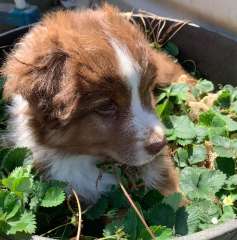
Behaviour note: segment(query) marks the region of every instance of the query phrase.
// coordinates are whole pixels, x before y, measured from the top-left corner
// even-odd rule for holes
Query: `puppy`
[[[165,195],[178,191],[178,179],[172,163],[167,153],[165,136],[162,124],[154,112],[156,99],[152,92],[156,86],[166,86],[172,82],[185,81],[193,82],[194,80],[184,72],[182,68],[163,53],[152,50],[141,31],[121,16],[118,10],[106,4],[102,9],[95,10],[71,11],[59,11],[48,15],[39,23],[30,30],[16,45],[3,67],[2,72],[7,79],[4,90],[4,96],[11,104],[9,108],[8,139],[15,147],[29,147],[33,151],[34,165],[43,170],[43,175],[48,178],[66,181],[76,190],[81,198],[88,203],[93,203],[115,183],[116,179],[112,174],[104,173],[99,179],[100,171],[96,165],[109,159],[114,162],[138,167],[140,175],[147,187],[157,188]]]

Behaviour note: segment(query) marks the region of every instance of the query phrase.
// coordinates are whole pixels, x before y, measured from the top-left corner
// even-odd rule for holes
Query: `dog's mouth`
[[[154,161],[158,158],[163,156],[164,154],[164,148],[162,148],[158,153],[148,157],[148,155],[146,158],[142,159],[138,159],[134,158],[135,159],[130,159],[126,161],[122,158],[116,157],[118,156],[113,156],[105,154],[103,157],[104,160],[103,163],[109,163],[122,166],[134,167],[138,167],[139,168],[144,166]]]

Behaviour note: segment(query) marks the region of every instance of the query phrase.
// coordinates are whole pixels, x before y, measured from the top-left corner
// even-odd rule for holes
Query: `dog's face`
[[[59,12],[48,16],[28,33],[20,42],[13,53],[9,58],[4,68],[4,72],[8,79],[5,88],[5,96],[10,97],[16,94],[20,94],[29,102],[29,108],[27,112],[31,118],[31,127],[37,139],[41,144],[67,152],[79,154],[100,155],[107,157],[115,161],[135,166],[139,166],[151,161],[156,155],[160,153],[165,144],[164,128],[155,113],[155,97],[152,92],[157,85],[164,85],[183,73],[179,66],[175,65],[168,57],[160,53],[156,53],[152,51],[140,30],[121,17],[118,11],[108,6],[97,11],[71,12]]]

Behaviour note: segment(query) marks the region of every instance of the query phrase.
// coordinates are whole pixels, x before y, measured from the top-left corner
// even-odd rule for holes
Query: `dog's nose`
[[[149,154],[150,154],[154,155],[159,153],[166,144],[167,143],[164,135],[158,134],[156,132],[152,132],[149,137],[145,144],[145,148]]]

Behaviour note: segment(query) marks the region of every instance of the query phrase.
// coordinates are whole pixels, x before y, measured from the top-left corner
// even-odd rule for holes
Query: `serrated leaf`
[[[127,235],[124,231],[122,223],[120,220],[116,220],[112,222],[111,223],[106,225],[106,226],[103,230],[103,235],[106,239],[111,240],[117,240],[117,239],[121,240],[125,240],[129,239]]]
[[[230,139],[226,137],[219,136],[215,136],[210,139],[214,146],[214,152],[218,155],[216,156],[227,158],[237,157],[237,151],[236,144],[235,140]]]
[[[194,145],[192,151],[192,153],[189,159],[190,160],[188,160],[191,165],[194,164],[201,162],[203,162],[207,157],[207,151],[204,145]]]
[[[162,200],[162,203],[168,205],[176,212],[179,207],[182,200],[182,194],[180,193],[174,193],[166,197]]]
[[[213,83],[205,79],[198,81],[196,85],[194,86],[192,90],[192,94],[196,97],[198,97],[204,94],[208,94],[207,93],[212,91],[214,90],[214,86]]]
[[[225,89],[224,89],[220,91],[219,94],[219,95],[215,103],[215,104],[221,108],[229,108],[231,104],[231,94],[229,90]]]
[[[50,187],[46,192],[42,200],[40,205],[43,207],[54,207],[59,205],[62,204],[65,199],[65,194],[62,188],[55,186],[57,187]]]
[[[215,160],[216,165],[216,169],[219,169],[220,170],[228,176],[234,175],[235,173],[236,163],[235,159],[231,158],[227,158],[219,157]]]
[[[206,169],[186,167],[182,170],[181,174],[180,183],[181,190],[191,199],[212,199],[215,195],[215,193],[219,191],[224,184],[225,183],[226,175],[219,171],[220,170],[215,170],[211,171]]]
[[[193,143],[193,139],[178,139],[177,138],[176,143],[182,146],[186,146],[192,144]]]
[[[170,240],[172,236],[172,230],[163,226],[150,226],[150,228],[152,232],[157,238],[157,240]],[[140,235],[139,234],[138,240],[150,240],[151,238],[151,237],[146,229],[143,229],[143,230]]]
[[[200,224],[203,223],[208,223],[210,224],[213,217],[219,218],[220,214],[220,208],[211,201],[205,200],[201,200],[199,201],[195,201],[186,207],[186,211],[188,212],[188,217],[187,221],[188,231],[189,234],[197,231],[201,229]]]
[[[185,139],[193,139],[196,135],[196,133],[194,125],[190,119],[186,116],[185,115],[181,116],[176,116],[172,115],[174,116],[170,116],[170,119],[172,123],[174,130],[175,134],[178,138]]]
[[[36,220],[35,215],[31,212],[24,212],[20,217],[18,220],[14,221],[9,221],[8,223],[10,227],[10,228],[7,232],[7,234],[15,234],[18,232],[23,232],[31,234],[35,233],[36,227]]]
[[[188,162],[189,155],[188,150],[187,150],[184,148],[178,148],[175,153],[174,159],[177,164],[180,168],[186,167]]]
[[[227,115],[219,114],[219,117],[225,122],[227,130],[231,132],[234,131],[236,131],[237,129],[237,122],[232,119],[228,116]]]
[[[175,223],[175,213],[173,209],[173,208],[168,205],[164,204],[159,204],[159,203],[155,205],[150,209],[149,209],[145,215],[147,220],[150,225],[160,225],[165,226],[172,229]]]
[[[172,112],[173,108],[173,103],[168,99],[167,99],[162,103],[158,104],[156,107],[156,113],[158,117],[163,118],[165,116],[166,116]]]
[[[225,182],[224,190],[225,189],[231,191],[237,189],[237,176],[236,174],[234,175],[229,177]]]
[[[176,213],[175,228],[175,234],[181,235],[185,235],[188,234],[188,213],[184,207],[182,207],[178,209]]]
[[[223,214],[220,219],[220,221],[225,222],[227,220],[234,219],[236,218],[236,214],[235,214],[232,206],[224,206],[223,209]]]
[[[108,199],[104,197],[100,198],[96,204],[86,212],[86,217],[91,220],[94,220],[99,218],[104,214],[105,214],[106,211],[108,207]]]
[[[137,240],[138,232],[143,226],[141,224],[140,219],[138,219],[138,217],[134,209],[130,208],[128,211],[126,216],[123,221],[124,230],[129,237],[129,239],[133,240]]]
[[[212,110],[208,110],[207,112],[204,112],[199,115],[199,123],[201,126],[212,127],[224,127],[226,124],[223,118],[221,118],[219,114],[218,116],[217,113]]]
[[[10,172],[14,170],[14,168],[22,166],[25,159],[29,158],[31,156],[31,152],[26,148],[16,148],[9,150],[5,156],[4,157],[2,161],[2,167],[6,169]]]
[[[30,192],[33,184],[33,177],[30,173],[26,172],[27,171],[25,168],[21,167],[16,169],[10,174],[10,176],[4,179],[2,179],[2,185],[6,187],[13,192],[18,193],[25,193],[23,194]]]
[[[1,218],[0,219],[6,221],[15,216],[19,211],[21,207],[21,203],[14,193],[9,192],[5,191],[0,191],[0,209],[2,210],[2,214],[3,214]]]
[[[121,208],[125,208],[129,207],[129,204],[126,198],[121,190],[122,189],[115,188],[117,189],[113,189],[108,195],[109,200],[111,207],[117,209]]]
[[[15,178],[28,177],[32,177],[31,170],[32,169],[31,165],[27,165],[22,167],[17,167],[10,173],[9,177]]]
[[[169,96],[173,96],[176,97],[175,103],[176,102],[178,104],[182,104],[183,102],[187,100],[189,88],[188,84],[182,83],[177,83],[179,84],[175,84],[171,85]]]
[[[160,202],[161,202],[164,197],[159,191],[155,190],[150,190],[150,191],[146,193],[147,194],[143,197],[142,201],[142,205],[143,209],[147,209],[152,207],[154,205]]]
[[[196,133],[197,143],[200,143],[204,141],[208,135],[208,129],[204,127],[200,126],[195,126]]]
[[[143,229],[144,227],[141,222],[133,208],[129,208],[127,213],[124,217],[114,221],[111,223],[106,225],[105,230],[104,228],[103,234],[105,237],[109,237],[114,235],[118,235],[118,231],[123,231],[128,237],[127,239],[131,240],[135,240],[139,239],[137,237]],[[140,209],[140,205],[136,206]]]

